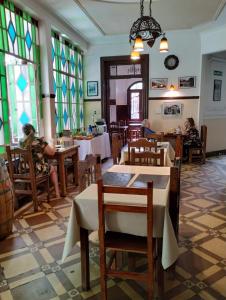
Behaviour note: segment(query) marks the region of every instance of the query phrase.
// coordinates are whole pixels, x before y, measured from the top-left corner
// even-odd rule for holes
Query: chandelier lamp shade
[[[144,16],[144,0],[140,0],[140,18],[137,19],[133,24],[130,30],[129,40],[130,42],[134,41],[134,50],[140,52],[144,49],[143,43],[145,40],[150,48],[154,45],[155,41],[158,37],[162,37],[160,44],[160,52],[167,52],[168,50],[168,41],[166,37],[165,38],[165,33],[163,33],[160,25],[152,16],[152,10],[151,8],[152,0],[150,0],[149,7],[149,16]]]
[[[140,52],[139,52],[133,48],[131,52],[131,57],[130,55],[131,60],[135,61],[140,59]]]

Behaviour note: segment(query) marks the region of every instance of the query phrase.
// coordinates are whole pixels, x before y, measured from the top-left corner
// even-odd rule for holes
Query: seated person
[[[35,136],[35,129],[32,125],[28,123],[24,125],[22,129],[24,134],[24,138],[20,141],[20,147],[25,149],[29,146],[32,146],[32,153],[33,159],[35,166],[35,170],[36,174],[50,174],[50,179],[54,186],[57,199],[58,198],[60,198],[60,194],[59,189],[57,173],[55,167],[49,165],[44,156],[46,154],[51,156],[55,154],[55,148],[50,146],[45,140],[44,142],[44,138],[40,138]]]
[[[148,119],[144,119],[142,122],[141,126],[143,127],[143,136],[146,137],[147,135],[155,133],[155,131],[153,131],[150,127],[150,123]]]
[[[183,160],[186,161],[188,160],[189,148],[196,147],[201,147],[201,141],[199,137],[199,133],[196,127],[195,128],[195,123],[193,119],[194,118],[187,118],[185,124],[183,148]]]

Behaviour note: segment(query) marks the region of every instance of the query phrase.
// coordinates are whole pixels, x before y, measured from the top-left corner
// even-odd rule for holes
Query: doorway
[[[143,83],[141,82],[135,82],[128,88],[127,95],[128,115],[128,119],[132,122],[137,121],[141,121],[143,120],[142,115],[143,117],[142,110],[142,99],[143,87]]]
[[[101,57],[101,86],[102,116],[108,125],[112,122],[126,121],[127,123],[140,121],[148,117],[148,98],[149,66],[149,55],[144,53],[139,61],[132,62],[129,56]]]

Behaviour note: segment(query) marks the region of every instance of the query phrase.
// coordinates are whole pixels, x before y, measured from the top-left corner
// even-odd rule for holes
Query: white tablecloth
[[[80,226],[83,228],[93,231],[98,230],[98,212],[97,189],[97,184],[92,184],[74,199],[69,220],[63,255],[63,260],[69,255],[74,245],[80,240],[79,231]],[[177,242],[168,211],[169,181],[165,189],[153,189],[154,220],[153,237],[163,237],[162,260],[163,269],[166,269],[176,261],[179,253]],[[115,213],[108,217],[106,226],[110,230],[143,236],[146,236],[146,216],[142,214]],[[170,175],[170,167],[151,167],[141,166],[119,165],[115,165],[108,170],[109,172],[132,173],[137,175],[141,174],[164,175]],[[106,194],[105,201],[111,201],[123,203],[132,203],[141,205],[146,205],[146,199],[144,196],[132,195],[122,195],[119,197],[116,195]]]
[[[159,150],[162,148],[160,147],[164,148],[164,166],[173,166],[172,160],[173,161],[175,157],[175,152],[173,148],[169,142],[159,142],[157,143],[158,147],[158,151]],[[128,146],[124,146],[126,147],[123,147],[121,153],[121,157],[120,164],[124,164],[128,159]]]
[[[84,160],[87,154],[99,154],[101,155],[101,159],[103,159],[111,156],[111,151],[110,147],[109,134],[105,132],[101,135],[93,138],[94,139],[88,140],[75,140],[75,144],[80,146],[79,149],[79,160]]]

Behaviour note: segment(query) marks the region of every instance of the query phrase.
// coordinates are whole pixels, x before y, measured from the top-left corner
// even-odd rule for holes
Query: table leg
[[[73,175],[74,179],[73,179],[76,186],[78,186],[78,159],[79,161],[78,154],[78,150],[77,148],[76,152],[72,157],[74,172],[73,172],[74,174]]]
[[[59,161],[59,175],[61,187],[61,194],[64,198],[66,195],[66,187],[65,172],[64,163],[64,159],[63,155],[61,155]]]
[[[81,262],[81,274],[82,288],[85,292],[86,291],[90,289],[90,279],[89,260],[89,247],[88,234],[88,230],[85,229],[80,227],[80,244]]]
[[[157,274],[158,292],[158,296],[160,299],[164,299],[164,272],[161,261],[162,255],[162,238],[156,238],[157,246],[157,257],[156,268]]]

